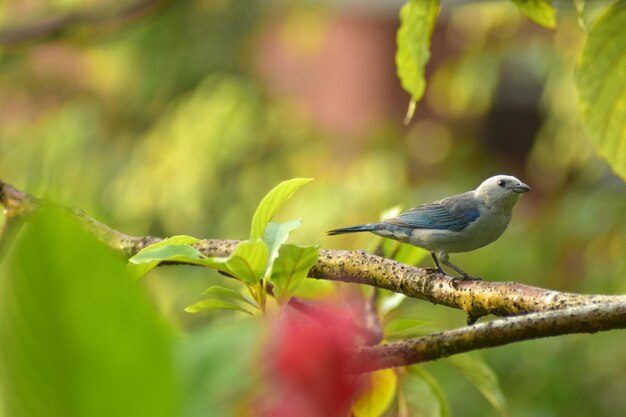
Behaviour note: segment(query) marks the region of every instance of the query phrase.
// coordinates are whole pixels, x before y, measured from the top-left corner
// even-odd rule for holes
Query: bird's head
[[[476,197],[484,201],[488,206],[492,206],[506,208],[512,208],[519,198],[521,194],[530,190],[529,186],[513,176],[503,175],[497,175],[484,180],[474,192]]]

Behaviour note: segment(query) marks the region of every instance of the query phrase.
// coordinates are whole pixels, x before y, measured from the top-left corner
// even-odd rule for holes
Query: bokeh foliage
[[[59,213],[52,213],[37,218],[19,240],[2,269],[0,329],[0,377],[3,401],[0,413],[7,416],[149,416],[171,416],[178,402],[173,361],[173,334],[154,314],[145,297],[134,284],[125,270],[125,263],[84,231],[78,223]]]
[[[390,206],[409,206],[469,189],[491,174],[505,172],[524,178],[534,189],[517,206],[511,227],[497,243],[473,253],[456,255],[453,262],[487,279],[514,280],[569,291],[619,293],[626,291],[626,188],[595,153],[593,126],[601,124],[613,100],[590,104],[579,114],[577,93],[604,77],[589,45],[603,32],[596,15],[612,2],[586,2],[583,9],[558,3],[557,26],[552,32],[527,21],[511,1],[451,4],[444,1],[433,37],[425,94],[411,125],[402,128],[402,111],[362,136],[353,139],[319,127],[312,112],[299,97],[273,91],[257,70],[259,55],[263,53],[263,33],[273,26],[293,42],[295,16],[314,16],[316,34],[326,43],[334,40],[325,30],[340,13],[334,8],[309,2],[213,1],[171,2],[144,17],[104,28],[79,27],[59,37],[0,50],[0,178],[33,193],[82,208],[116,228],[132,234],[188,235],[219,238],[247,238],[251,215],[266,190],[291,176],[317,178],[278,214],[278,221],[301,217],[304,223],[291,239],[336,248],[376,247],[379,239],[368,235],[327,238],[323,232],[330,228],[370,221]],[[499,378],[512,415],[622,416],[626,411],[623,384],[626,355],[620,347],[626,340],[619,331],[595,336],[571,336],[484,351],[484,356]],[[205,392],[227,395],[220,388],[247,386],[237,370],[220,376],[208,372],[227,360],[221,354],[230,347],[249,360],[253,326],[237,313],[189,315],[182,310],[200,299],[201,291],[212,285],[233,286],[216,273],[183,267],[154,270],[141,284],[164,319],[193,344],[172,348],[186,373],[184,416],[217,404]],[[447,362],[424,365],[421,376],[407,375],[403,392],[418,392],[425,415],[443,415],[440,396],[447,398],[451,415],[476,416],[498,415],[492,406]],[[40,15],[63,13],[91,6],[93,2],[38,2],[25,11],[12,2],[0,3],[1,24],[26,23]],[[395,313],[397,318],[419,319],[441,329],[463,325],[462,313],[407,299]],[[502,110],[531,111],[539,120],[537,130],[527,135],[525,148],[514,131],[522,125],[506,119]],[[300,295],[335,294],[334,288],[323,283],[305,282]],[[622,155],[609,148],[599,152],[609,159]],[[493,138],[490,130],[502,123],[507,127]],[[171,344],[173,335],[160,335],[158,343]],[[611,136],[623,149],[619,128]],[[611,38],[616,52],[623,36]],[[56,272],[38,274],[53,279]],[[142,296],[126,289],[134,300]],[[577,87],[573,70],[578,63]],[[617,72],[621,65],[605,66]]]
[[[580,99],[582,114],[600,155],[606,159],[617,174],[626,179],[626,112],[624,104],[626,97],[624,93],[626,85],[626,76],[622,70],[626,56],[626,41],[621,28],[626,19],[626,2],[619,1],[605,11],[593,25],[580,56],[577,68],[576,81]]]

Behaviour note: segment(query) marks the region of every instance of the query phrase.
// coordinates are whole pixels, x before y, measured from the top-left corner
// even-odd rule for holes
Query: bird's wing
[[[422,229],[435,229],[442,230],[461,231],[480,217],[479,206],[479,202],[472,196],[470,192],[432,203],[427,203],[411,209],[394,218],[385,220],[384,223],[393,224],[411,228]]]

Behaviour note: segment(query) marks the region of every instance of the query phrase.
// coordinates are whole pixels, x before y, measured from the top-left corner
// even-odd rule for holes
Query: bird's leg
[[[447,254],[440,255],[441,259],[439,259],[435,253],[431,252],[431,256],[435,263],[439,272],[448,275],[442,268],[441,263],[442,263],[455,271],[461,275],[460,277],[453,277],[453,280],[481,280],[481,278],[471,276],[465,272],[455,265],[449,262]]]
[[[430,252],[431,256],[434,261],[438,271],[443,274],[446,274],[441,265],[438,258],[437,257],[434,252]]]
[[[442,260],[443,263],[461,275],[460,279],[463,280],[481,280],[481,278],[471,276],[450,262],[446,259],[447,260]]]

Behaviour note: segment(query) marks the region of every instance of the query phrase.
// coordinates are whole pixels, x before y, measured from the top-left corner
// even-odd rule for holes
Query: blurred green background
[[[401,125],[409,96],[400,90],[394,67],[395,33],[400,2],[373,1],[281,1],[221,0],[151,1],[140,12],[114,15],[133,2],[82,0],[33,0],[0,2],[0,178],[19,188],[82,209],[115,228],[134,235],[189,235],[214,238],[246,238],[255,205],[274,184],[291,177],[315,177],[280,213],[283,220],[301,216],[304,222],[294,240],[330,248],[354,249],[371,247],[377,239],[368,235],[324,236],[328,229],[374,220],[391,205],[410,206],[473,188],[487,177],[501,172],[518,176],[533,188],[517,205],[510,229],[495,243],[474,253],[454,255],[452,261],[473,274],[493,280],[511,280],[566,291],[613,294],[626,292],[626,187],[595,154],[580,121],[573,84],[573,66],[584,34],[572,5],[559,1],[559,23],[556,31],[545,30],[524,19],[509,1],[445,2],[433,36],[431,60],[427,68],[427,91],[410,126]],[[626,416],[626,368],[625,333],[616,331],[592,336],[571,336],[512,345],[482,352],[499,377],[513,416]],[[211,272],[184,267],[160,269],[143,281],[156,309],[183,331],[211,319],[184,313],[182,308],[198,300],[201,290],[222,279]],[[428,365],[444,387],[456,416],[495,416],[495,410],[444,361]],[[466,318],[460,312],[410,299],[403,307],[405,316],[425,317],[441,329],[462,326]],[[60,29],[28,38],[20,28],[38,28],[54,17],[75,16]]]

